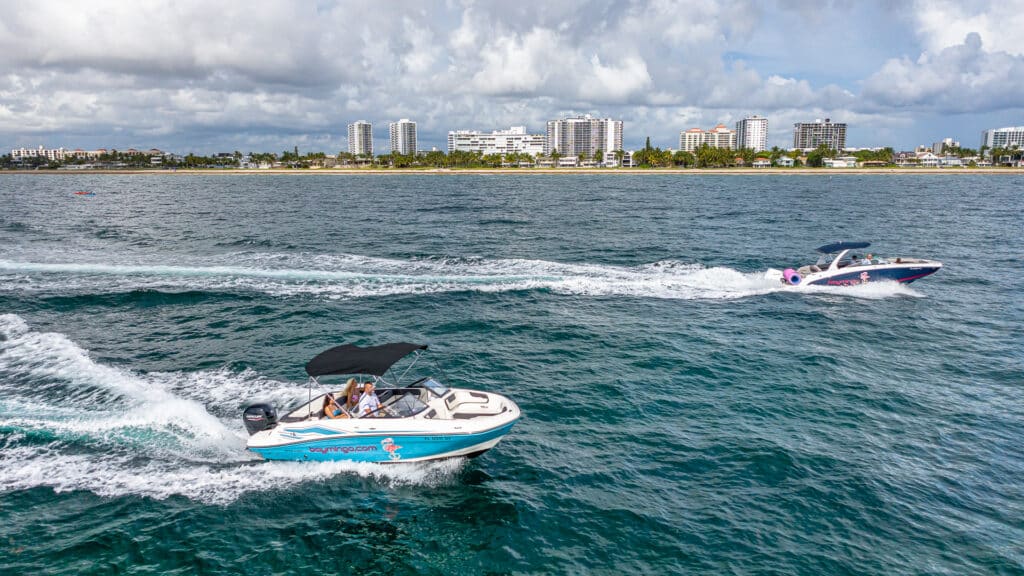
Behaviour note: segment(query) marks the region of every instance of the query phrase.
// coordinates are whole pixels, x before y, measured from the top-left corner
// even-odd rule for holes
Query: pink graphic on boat
[[[392,438],[386,438],[381,441],[382,448],[387,452],[390,459],[393,460],[399,460],[403,457],[397,452],[402,447],[395,444]]]
[[[863,283],[867,283],[870,279],[870,275],[867,271],[863,271],[860,275],[860,278]]]

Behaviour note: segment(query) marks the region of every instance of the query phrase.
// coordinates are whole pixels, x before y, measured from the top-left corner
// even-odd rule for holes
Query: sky
[[[360,119],[373,122],[375,153],[387,152],[388,123],[405,117],[417,122],[420,149],[445,149],[447,131],[461,129],[488,131],[523,125],[532,133],[543,133],[546,121],[580,113],[623,120],[625,149],[641,147],[648,136],[655,147],[677,148],[680,130],[727,125],[754,114],[769,118],[768,146],[792,147],[792,123],[825,118],[848,124],[847,146],[909,149],[950,137],[976,149],[983,129],[1024,125],[1024,0],[892,0],[550,1],[266,1],[124,0],[56,1],[6,3],[0,15],[0,150],[20,147],[148,149],[154,147],[173,152],[267,151],[336,152],[347,149],[347,124]]]

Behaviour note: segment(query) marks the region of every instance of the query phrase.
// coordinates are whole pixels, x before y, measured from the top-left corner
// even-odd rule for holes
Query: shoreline
[[[1024,175],[1024,168],[998,168],[706,168],[700,169],[684,168],[509,168],[355,169],[324,168],[320,169],[198,169],[156,170],[152,169],[42,170],[2,170],[0,175],[20,174],[49,175],[213,175],[219,176],[240,175],[336,175],[343,176],[362,175],[369,176],[392,175],[621,175],[788,175],[796,176],[841,174],[850,175],[914,174],[919,175],[962,174],[991,174]]]

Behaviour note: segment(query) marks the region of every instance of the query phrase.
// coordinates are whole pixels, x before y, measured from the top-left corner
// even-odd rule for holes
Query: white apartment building
[[[389,124],[390,139],[390,148],[392,152],[396,152],[403,155],[414,155],[417,151],[417,132],[416,123],[407,119],[402,119],[397,122],[393,122]]]
[[[936,154],[943,154],[945,148],[960,148],[960,142],[956,141],[952,138],[946,138],[932,144],[931,151]]]
[[[743,148],[752,149],[755,151],[763,151],[767,149],[767,142],[768,122],[767,118],[761,117],[755,115],[736,122],[736,144],[738,148]]]
[[[735,130],[730,130],[722,124],[719,124],[712,129],[705,131],[699,128],[691,128],[680,133],[680,150],[690,152],[694,152],[704,144],[714,148],[736,149],[737,139],[737,134]]]
[[[544,154],[547,138],[546,134],[527,134],[525,126],[514,126],[507,130],[498,130],[487,133],[477,131],[465,130],[449,131],[448,136],[448,152],[458,151],[473,152],[479,152],[484,155],[495,154],[523,153],[535,156]]]
[[[12,161],[19,162],[25,159],[43,157],[51,161],[61,161],[65,159],[67,152],[63,147],[55,149],[47,149],[41,145],[36,149],[28,149],[23,147],[18,149],[12,149],[11,154]]]
[[[696,151],[705,141],[705,131],[700,128],[692,128],[687,130],[680,132],[679,146],[680,150],[691,152]]]
[[[724,124],[719,124],[707,132],[706,141],[711,147],[715,148],[736,149],[737,139],[737,135],[735,130],[730,130]]]
[[[372,129],[372,124],[363,120],[360,120],[348,125],[348,150],[350,154],[357,155],[367,154],[372,156],[373,152]]]
[[[1018,127],[1007,127],[982,131],[982,137],[981,146],[985,146],[989,149],[996,148],[1008,148],[1014,145],[1024,149],[1024,126]]]
[[[564,157],[570,156],[577,157],[581,154],[591,159],[597,151],[601,150],[606,159],[616,150],[622,149],[623,135],[623,120],[596,119],[588,115],[571,118],[548,121],[544,154],[550,154],[554,149]]]
[[[794,149],[812,150],[823,144],[833,150],[841,150],[845,149],[847,124],[843,123],[833,123],[828,117],[823,121],[817,118],[814,123],[794,123]]]

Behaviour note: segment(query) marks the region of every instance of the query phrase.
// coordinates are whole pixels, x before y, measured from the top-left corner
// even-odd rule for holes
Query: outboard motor
[[[254,434],[261,431],[272,428],[278,423],[276,410],[272,405],[265,403],[256,403],[247,407],[243,413],[243,422],[250,435]]]

